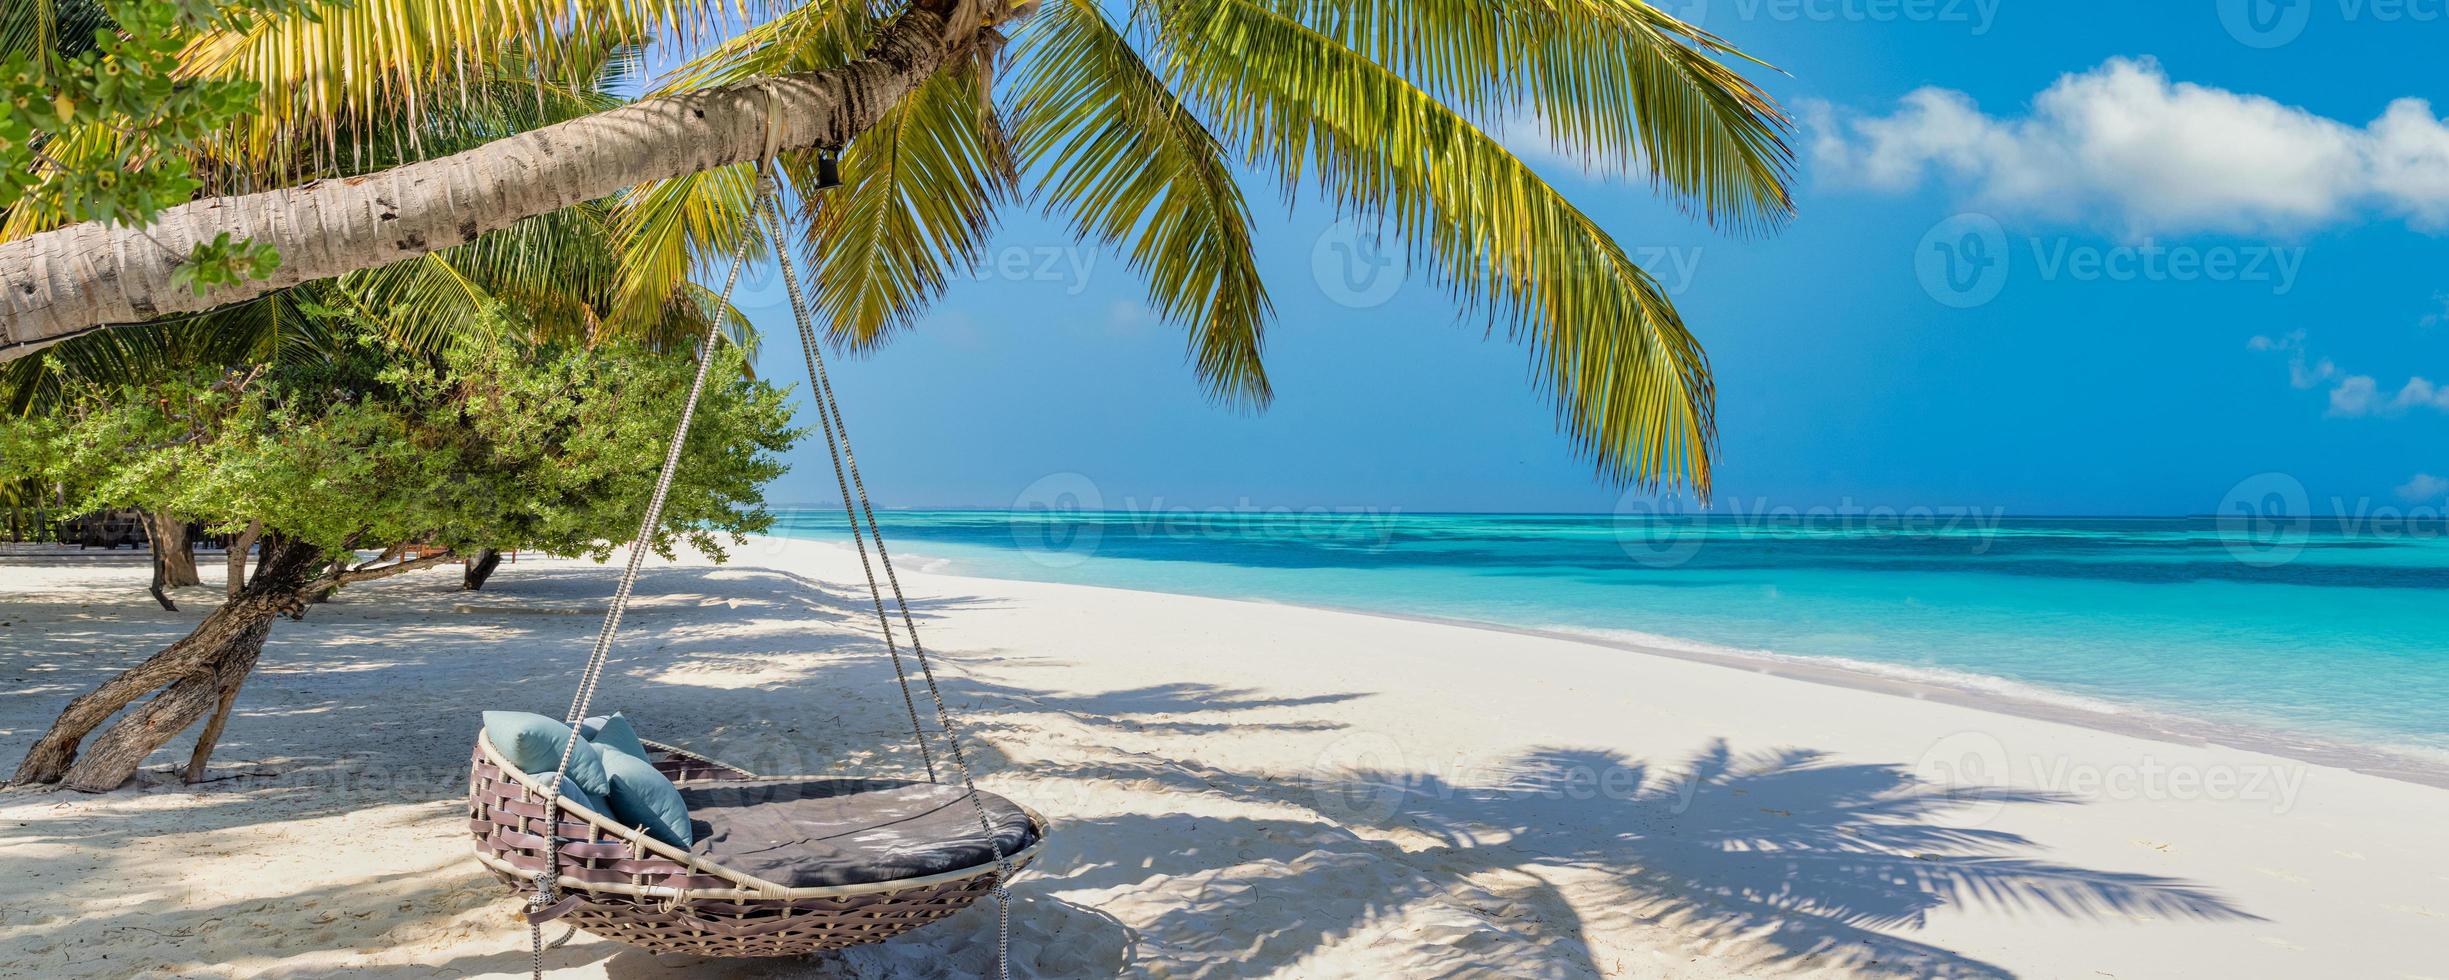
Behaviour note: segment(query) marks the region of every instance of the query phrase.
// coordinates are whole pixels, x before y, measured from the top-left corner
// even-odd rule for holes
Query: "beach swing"
[[[524,891],[535,975],[542,977],[543,924],[557,921],[572,927],[552,947],[581,930],[653,951],[729,957],[797,955],[881,941],[954,914],[990,893],[998,904],[998,973],[1008,978],[1009,912],[1005,884],[1038,852],[1046,821],[1028,808],[978,790],[893,569],[856,463],[787,247],[775,250],[806,357],[811,389],[873,602],[926,771],[927,781],[763,776],[676,747],[640,739],[646,759],[679,789],[693,823],[704,828],[691,848],[676,847],[560,794],[580,733],[674,476],[720,333],[719,319],[703,339],[695,377],[640,529],[569,709],[559,765],[551,772],[524,772],[480,730],[472,763],[468,810],[479,862],[507,884]],[[959,784],[942,784],[876,573],[880,564]],[[786,240],[771,173],[774,135],[769,122],[768,151],[758,170],[753,212],[779,243]],[[744,235],[720,294],[727,307],[754,236]]]

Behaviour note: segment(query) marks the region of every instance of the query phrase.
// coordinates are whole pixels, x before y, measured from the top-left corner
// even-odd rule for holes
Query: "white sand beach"
[[[903,572],[987,787],[1039,809],[1053,824],[1045,854],[1013,889],[1014,974],[1050,977],[1443,976],[2449,977],[2449,790],[2232,748],[2175,742],[1550,637],[1295,607]],[[179,784],[187,738],[156,755],[135,788],[104,795],[13,788],[0,796],[0,977],[520,976],[530,955],[508,891],[472,861],[461,796],[479,710],[562,711],[614,572],[592,563],[529,559],[504,568],[483,593],[457,593],[451,573],[414,574],[367,585],[276,629],[203,785]],[[650,564],[598,706],[626,711],[646,734],[767,772],[914,772],[899,694],[847,550],[761,539],[726,566]],[[141,562],[0,564],[0,753],[12,763],[68,698],[188,630],[218,595],[217,568],[169,614],[146,600]],[[554,977],[970,977],[990,968],[996,920],[986,906],[889,944],[810,961],[715,961],[651,955],[583,935],[545,959]]]

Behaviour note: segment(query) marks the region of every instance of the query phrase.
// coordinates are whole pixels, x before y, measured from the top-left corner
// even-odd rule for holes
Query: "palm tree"
[[[835,343],[865,348],[912,322],[980,250],[1002,208],[1027,203],[1064,218],[1080,238],[1120,250],[1143,277],[1152,307],[1186,331],[1196,376],[1219,401],[1263,407],[1270,393],[1260,353],[1272,309],[1258,272],[1238,166],[1292,194],[1313,191],[1342,212],[1379,221],[1527,350],[1564,431],[1607,477],[1653,488],[1680,483],[1707,493],[1715,402],[1706,357],[1660,289],[1603,230],[1487,131],[1488,124],[1529,119],[1593,167],[1636,173],[1707,222],[1742,233],[1774,228],[1790,215],[1787,121],[1776,103],[1732,66],[1750,60],[1721,40],[1636,0],[1094,0],[826,0],[736,8],[714,0],[359,0],[265,16],[247,30],[197,38],[188,53],[195,73],[263,82],[264,104],[230,143],[257,158],[308,159],[353,179],[222,196],[165,211],[144,231],[85,224],[0,243],[0,358],[109,324],[220,306],[277,288],[399,264],[576,206],[605,201],[624,264],[614,318],[636,317],[745,235],[762,248],[749,213],[752,162],[775,154],[796,204],[794,228]],[[418,148],[427,118],[513,52],[551,74],[592,45],[644,37],[664,38],[698,54],[638,100],[417,163],[383,165],[386,144]],[[167,285],[175,261],[193,243],[233,229],[279,248],[284,264],[271,278],[197,295]],[[839,151],[845,187],[817,194],[818,159]]]

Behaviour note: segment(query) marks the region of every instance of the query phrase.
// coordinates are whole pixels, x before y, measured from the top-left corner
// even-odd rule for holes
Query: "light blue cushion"
[[[596,754],[610,781],[610,789],[606,796],[611,815],[625,825],[640,829],[650,837],[683,849],[692,846],[694,838],[686,805],[677,787],[643,758],[606,745],[597,745]]]
[[[555,771],[571,733],[562,723],[543,716],[525,712],[488,711],[483,713],[485,736],[494,749],[513,765],[532,776],[545,780]],[[566,773],[569,779],[593,798],[601,799],[609,792],[611,784],[597,752],[572,751]]]
[[[560,795],[563,800],[576,804],[598,814],[609,815],[608,804],[596,794],[589,793],[584,787],[578,785],[571,777],[565,774],[562,778]]]
[[[631,723],[621,714],[616,712],[607,718],[591,719],[582,723],[582,731],[587,739],[600,748],[618,751],[643,761],[650,761],[647,751]]]

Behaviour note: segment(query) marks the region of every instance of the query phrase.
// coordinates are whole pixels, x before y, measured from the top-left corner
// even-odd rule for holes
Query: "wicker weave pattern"
[[[990,892],[996,875],[991,864],[965,877],[923,879],[905,888],[808,897],[803,889],[772,897],[736,897],[741,890],[768,890],[766,884],[709,866],[694,867],[653,851],[604,819],[599,823],[570,808],[548,826],[544,799],[486,756],[481,743],[472,760],[468,813],[477,850],[495,876],[523,893],[532,889],[531,875],[545,869],[549,835],[561,838],[560,887],[582,903],[559,920],[606,938],[656,951],[732,957],[793,955],[881,941],[954,914]],[[650,741],[655,767],[678,783],[757,778],[747,771]],[[727,897],[691,897],[689,892],[728,892]]]

